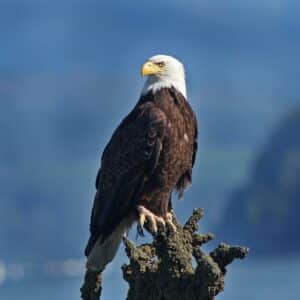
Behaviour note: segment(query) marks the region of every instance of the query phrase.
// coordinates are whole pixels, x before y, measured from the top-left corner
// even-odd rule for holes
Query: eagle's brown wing
[[[141,189],[146,179],[150,177],[156,167],[162,147],[162,141],[164,134],[166,122],[165,114],[150,101],[138,106],[126,117],[115,131],[111,139],[105,149],[102,156],[101,167],[98,173],[96,181],[96,187],[97,191],[95,196],[90,225],[91,236],[84,254],[88,255],[94,244],[100,236],[103,241],[112,233],[124,217],[128,216],[135,208],[138,193]]]
[[[190,167],[186,170],[184,172],[180,177],[176,185],[176,187],[180,199],[182,197],[186,188],[192,181],[192,171],[196,158],[198,146],[198,130],[197,119],[195,114],[188,102],[186,101],[185,97],[174,88],[173,87],[170,91],[172,96],[175,100],[177,104],[183,115],[188,116],[189,121],[187,124],[188,128],[187,129],[188,132],[193,133],[192,140],[193,144],[192,145],[192,153]]]

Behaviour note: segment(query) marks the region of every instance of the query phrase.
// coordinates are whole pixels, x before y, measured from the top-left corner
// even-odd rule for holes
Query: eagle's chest
[[[188,118],[186,119],[181,115],[172,114],[174,115],[169,116],[166,128],[159,160],[157,167],[153,175],[145,185],[142,193],[141,202],[153,211],[159,212],[167,210],[170,194],[175,187],[180,177],[192,166],[193,146],[193,138],[194,130],[190,127]]]
[[[155,95],[153,101],[158,108],[163,112],[166,118],[166,122],[164,126],[161,149],[157,165],[151,177],[146,182],[139,196],[140,202],[152,211],[161,214],[169,209],[169,201],[172,192],[184,174],[190,174],[193,165],[196,131],[197,131],[195,119],[192,111],[185,99],[181,95],[176,95],[168,89],[164,89]]]
[[[189,129],[188,120],[183,119],[183,115],[173,119],[169,119],[167,125],[166,134],[163,143],[162,159],[166,166],[168,165],[179,168],[179,167],[186,168],[188,167],[192,157],[192,133],[190,127]]]
[[[189,116],[177,110],[172,109],[167,116],[168,118],[165,135],[164,137],[162,151],[160,157],[158,168],[158,177],[164,185],[168,186],[169,188],[174,187],[180,177],[187,169],[191,168],[193,152],[193,141],[194,131],[191,120]]]

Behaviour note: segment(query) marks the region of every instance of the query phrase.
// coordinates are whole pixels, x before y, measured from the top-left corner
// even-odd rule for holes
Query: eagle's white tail
[[[116,228],[105,240],[106,241],[101,242],[101,237],[100,235],[90,252],[87,258],[86,266],[88,270],[93,271],[103,271],[108,263],[112,261],[116,254],[123,236],[127,230],[127,224],[123,224],[126,222],[121,222]]]

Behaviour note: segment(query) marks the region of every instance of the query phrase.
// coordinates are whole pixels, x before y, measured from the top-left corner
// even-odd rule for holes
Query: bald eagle
[[[197,121],[194,113],[186,99],[185,71],[182,63],[173,57],[165,55],[157,55],[148,59],[142,66],[142,76],[148,76],[139,100],[131,112],[127,115],[116,129],[102,154],[101,166],[96,179],[96,192],[91,215],[90,228],[90,236],[85,252],[87,259],[87,269],[93,271],[103,271],[106,265],[114,258],[122,238],[134,222],[138,221],[138,227],[142,229],[146,221],[150,224],[154,232],[161,226],[168,224],[175,230],[170,212],[172,208],[171,201],[172,191],[176,188],[181,198],[186,187],[191,183],[192,171],[195,160],[197,148]]]

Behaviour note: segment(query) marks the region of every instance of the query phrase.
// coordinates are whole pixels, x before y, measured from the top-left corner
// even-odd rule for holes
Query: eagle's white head
[[[187,97],[186,93],[185,72],[184,67],[182,63],[177,59],[171,56],[165,55],[156,55],[149,58],[143,65],[141,70],[142,76],[148,76],[143,88],[142,93],[143,95],[150,91],[154,93],[158,90],[162,88],[169,87],[173,87],[177,89],[186,99]]]

